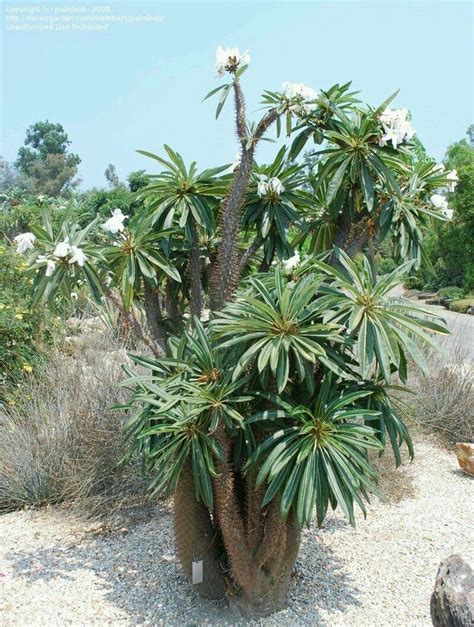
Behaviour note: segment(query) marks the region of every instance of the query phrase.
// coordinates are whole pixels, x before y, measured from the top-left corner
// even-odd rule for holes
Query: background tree
[[[149,178],[145,170],[138,170],[130,173],[127,179],[130,191],[133,193],[137,191],[147,185],[149,181]]]
[[[17,159],[15,164],[21,174],[29,178],[32,182],[36,192],[55,197],[75,184],[73,180],[77,173],[77,167],[81,160],[78,155],[68,152],[68,147],[71,143],[62,125],[53,123],[47,121],[34,123],[27,130],[25,145],[19,149]]]
[[[106,169],[104,173],[104,175],[110,187],[113,189],[117,188],[120,184],[120,181],[118,175],[117,175],[115,166],[113,164],[109,164]]]
[[[468,140],[463,139],[448,147],[444,161],[446,168],[456,170],[459,182],[455,189],[448,194],[449,207],[452,214],[451,220],[446,224],[431,229],[426,235],[427,252],[435,272],[431,272],[425,268],[418,273],[420,284],[426,288],[435,289],[451,286],[459,287],[468,292],[474,291],[474,156],[473,125],[467,131]]]

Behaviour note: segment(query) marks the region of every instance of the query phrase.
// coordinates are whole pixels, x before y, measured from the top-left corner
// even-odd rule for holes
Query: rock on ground
[[[469,627],[474,625],[474,573],[469,564],[459,555],[452,555],[441,562],[431,600],[431,615],[434,627]]]
[[[474,528],[472,523],[474,480],[458,470],[455,453],[438,448],[432,441],[416,443],[416,460],[405,471],[404,480],[411,483],[408,497],[394,503],[374,501],[369,508],[367,519],[359,518],[357,528],[353,530],[339,514],[333,515],[321,530],[314,528],[304,532],[301,553],[296,565],[288,609],[258,623],[262,625],[393,626],[430,626],[430,598],[439,564],[443,558],[454,553],[465,554],[473,564]],[[203,601],[192,592],[182,576],[174,552],[170,512],[164,507],[158,507],[137,524],[110,534],[61,510],[51,509],[21,511],[0,516],[0,626],[49,625],[134,625],[237,624],[237,619],[230,614],[223,602]]]

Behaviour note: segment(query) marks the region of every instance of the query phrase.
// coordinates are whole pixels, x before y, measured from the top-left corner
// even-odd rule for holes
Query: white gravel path
[[[454,454],[425,441],[416,443],[416,461],[405,471],[406,482],[411,482],[413,495],[397,503],[373,502],[366,520],[360,518],[355,531],[338,515],[329,518],[323,530],[306,531],[290,597],[290,608],[261,623],[266,625],[391,626],[430,626],[429,599],[440,559],[459,551],[472,561],[474,545],[474,480],[458,471]],[[0,517],[0,626],[49,625],[159,625],[236,624],[223,604],[200,601],[183,581],[174,554],[170,514],[165,508],[157,509],[149,518],[129,529],[106,534],[93,533],[88,524],[60,510],[51,509],[11,513]]]

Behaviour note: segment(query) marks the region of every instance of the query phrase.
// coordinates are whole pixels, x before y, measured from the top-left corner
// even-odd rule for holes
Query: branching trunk
[[[136,334],[151,351],[155,355],[158,357],[163,357],[165,353],[164,346],[160,345],[158,342],[151,338],[145,329],[132,311],[126,309],[120,296],[116,294],[111,288],[104,290],[105,294],[116,307]]]
[[[207,596],[214,589],[221,591],[221,565],[225,568],[229,601],[240,608],[246,616],[265,616],[285,607],[291,573],[299,548],[299,529],[292,517],[285,521],[281,519],[279,498],[274,499],[266,508],[262,506],[265,489],[255,487],[255,473],[251,471],[243,477],[236,474],[232,459],[232,441],[221,424],[213,434],[224,452],[224,460],[216,462],[217,475],[213,480],[214,509],[212,531],[210,525],[210,513],[197,509],[193,482],[189,476],[183,475],[175,497],[175,523],[177,548],[185,572],[190,578],[190,561],[195,553],[202,555],[207,540],[217,531],[225,553],[225,564],[216,556],[205,558],[204,569],[212,580],[203,590]],[[249,183],[256,144],[278,116],[275,110],[269,111],[258,124],[253,136],[249,142],[245,113],[245,103],[238,79],[233,82],[236,114],[236,128],[241,150],[241,160],[222,208],[220,219],[220,241],[211,281],[211,307],[213,311],[221,309],[227,301],[231,300],[238,285],[242,270],[261,244],[259,237],[239,260],[238,239],[245,194]],[[192,287],[193,314],[197,308],[197,295]],[[181,512],[186,510],[186,517],[195,516],[189,523],[183,522]]]
[[[285,607],[291,572],[298,553],[299,543],[299,530],[293,519],[282,521],[280,513],[280,501],[276,497],[266,508],[262,507],[264,489],[255,489],[255,477],[251,472],[246,478],[245,494],[246,498],[245,508],[239,501],[231,455],[230,442],[223,428],[219,428],[215,435],[225,454],[225,461],[218,465],[219,476],[214,480],[214,491],[220,531],[231,570],[234,587],[239,592],[229,598],[247,616],[265,616]]]
[[[240,165],[234,176],[229,192],[224,202],[220,220],[220,230],[221,240],[219,245],[217,259],[212,281],[211,300],[211,310],[220,310],[226,302],[231,299],[238,285],[241,272],[238,255],[238,238],[245,194],[249,182],[256,145],[266,131],[278,117],[276,110],[270,110],[260,122],[251,141],[247,136],[247,128],[245,110],[245,100],[238,79],[235,79],[233,84],[236,115],[236,128],[241,150],[241,156]]]

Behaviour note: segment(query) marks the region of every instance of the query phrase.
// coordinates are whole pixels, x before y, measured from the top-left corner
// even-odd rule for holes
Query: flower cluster
[[[69,245],[69,240],[67,237],[64,241],[57,244],[53,253],[54,256],[58,258],[64,258],[69,256],[68,264],[72,264],[77,263],[80,267],[84,266],[84,264],[87,258],[83,250],[78,247],[74,245]]]
[[[218,46],[216,53],[215,71],[217,76],[222,76],[227,72],[231,73],[236,72],[240,65],[245,65],[250,63],[250,56],[248,51],[241,53],[238,47],[224,49],[222,46]]]
[[[385,109],[380,118],[384,133],[379,141],[379,145],[383,147],[391,141],[394,149],[405,140],[409,140],[414,136],[415,132],[407,118],[408,114],[408,109],[399,109],[397,110]]]
[[[319,93],[315,90],[301,83],[292,83],[286,80],[282,86],[284,96],[293,103],[289,108],[297,115],[302,115],[306,113],[310,113],[317,106],[313,101],[319,97]]]
[[[115,209],[113,212],[111,217],[102,225],[102,229],[112,234],[116,234],[124,230],[124,226],[123,222],[128,217],[124,215],[120,209]]]
[[[82,249],[74,245],[70,245],[68,236],[65,240],[56,244],[53,254],[56,260],[48,258],[44,255],[38,255],[35,261],[36,264],[46,267],[46,277],[51,277],[56,267],[57,259],[63,259],[68,257],[68,264],[76,264],[83,267],[87,259],[87,257]],[[17,235],[14,239],[17,244],[16,252],[22,254],[29,250],[34,248],[34,243],[36,240],[35,234],[28,232]]]
[[[257,194],[260,198],[266,195],[270,192],[278,196],[285,191],[285,189],[281,181],[277,177],[273,177],[269,179],[266,175],[260,173],[259,178],[257,185]]]

